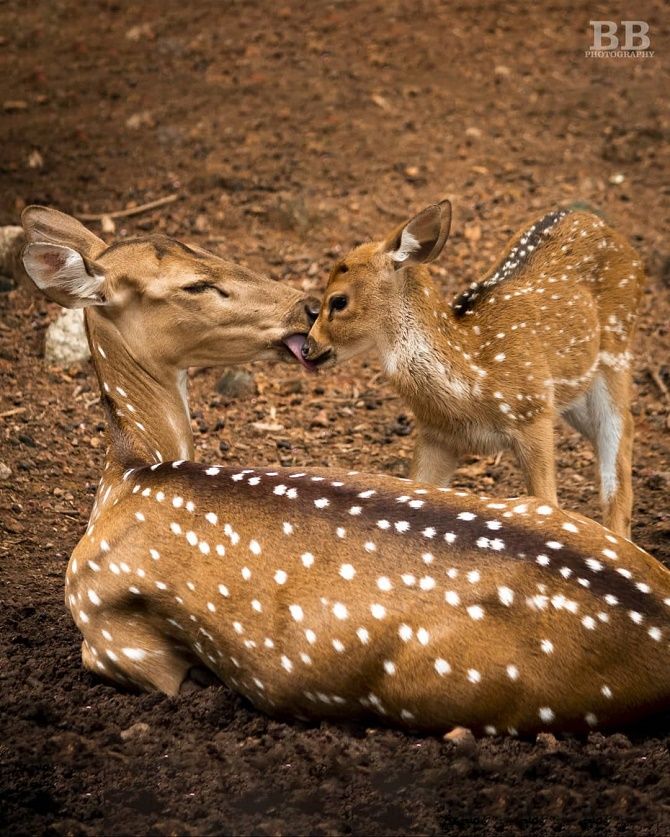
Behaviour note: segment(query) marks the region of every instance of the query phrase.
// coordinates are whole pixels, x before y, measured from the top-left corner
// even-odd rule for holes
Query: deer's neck
[[[138,358],[113,322],[94,311],[87,311],[86,320],[92,357],[101,390],[101,398],[107,414],[109,443],[106,467],[128,467],[180,459],[192,459],[194,455],[193,441],[187,399],[186,372],[145,358]]]
[[[412,402],[423,392],[441,393],[445,404],[457,412],[462,408],[462,402],[479,394],[481,380],[487,373],[476,364],[476,339],[469,327],[455,318],[451,306],[443,302],[441,293],[430,278],[427,268],[420,266],[405,269],[397,290],[397,295],[389,307],[388,325],[383,329],[379,347],[382,364],[386,373],[400,392]]]

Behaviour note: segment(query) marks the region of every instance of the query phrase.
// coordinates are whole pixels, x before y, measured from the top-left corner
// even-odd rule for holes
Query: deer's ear
[[[107,247],[105,242],[85,227],[73,217],[54,209],[33,205],[24,209],[21,219],[25,231],[27,243],[50,243],[73,248],[86,257],[95,260]]]
[[[23,264],[28,275],[39,289],[49,298],[64,307],[74,308],[105,304],[105,278],[103,268],[89,260],[78,251],[66,246],[42,242],[28,244],[24,249],[22,255]]]
[[[429,262],[435,260],[441,252],[449,235],[451,220],[451,204],[447,199],[437,204],[427,207],[407,222],[395,229],[382,245],[382,249],[393,261],[396,269],[412,264]]]

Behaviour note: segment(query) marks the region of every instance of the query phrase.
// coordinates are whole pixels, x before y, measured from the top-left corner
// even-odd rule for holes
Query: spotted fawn
[[[591,521],[536,499],[498,500],[396,478],[325,469],[234,468],[195,463],[183,371],[193,365],[287,358],[298,353],[314,315],[312,303],[295,291],[168,238],[152,237],[117,242],[109,247],[68,216],[32,206],[22,216],[27,238],[23,263],[36,285],[63,305],[84,305],[89,341],[109,426],[105,465],[86,532],[72,553],[66,575],[66,603],[83,637],[83,666],[113,683],[176,694],[203,669],[247,697],[258,708],[281,717],[373,719],[409,729],[443,732],[458,724],[489,734],[615,727],[667,706],[670,695],[670,573],[644,551]]]
[[[598,459],[604,524],[623,536],[629,537],[632,501],[631,470],[633,423],[631,412],[631,347],[644,275],[640,260],[627,242],[594,214],[561,210],[545,216],[514,236],[495,267],[479,282],[474,283],[451,305],[444,303],[425,266],[440,254],[449,234],[452,207],[447,200],[427,208],[392,232],[385,241],[362,244],[333,266],[320,314],[310,333],[304,357],[323,366],[376,349],[387,377],[416,414],[418,433],[411,475],[414,479],[446,486],[463,454],[512,450],[523,472],[528,493],[556,504],[553,425],[560,414],[594,445]]]

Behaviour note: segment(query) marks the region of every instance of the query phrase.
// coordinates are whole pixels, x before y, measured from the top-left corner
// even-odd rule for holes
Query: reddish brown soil
[[[339,249],[395,225],[398,218],[448,193],[456,203],[453,237],[436,272],[450,296],[483,270],[511,230],[532,214],[578,199],[597,205],[639,247],[650,272],[635,360],[637,430],[634,535],[641,545],[670,564],[669,370],[668,117],[661,95],[670,88],[662,1],[643,3],[634,16],[649,21],[656,57],[646,60],[592,60],[582,56],[590,41],[588,20],[617,16],[611,4],[575,1],[562,3],[313,2],[146,2],[46,0],[28,4],[15,0],[1,5],[1,94],[0,223],[15,223],[25,202],[49,203],[71,212],[113,210],[175,192],[180,200],[164,209],[118,223],[117,234],[164,230],[306,288],[320,288]],[[78,635],[62,602],[64,565],[85,524],[101,463],[102,417],[90,368],[47,369],[41,356],[45,328],[56,309],[16,289],[0,294],[0,413],[21,410],[0,418],[1,458],[13,472],[0,486],[1,655],[0,819],[7,834],[584,834],[670,834],[670,717],[646,730],[553,743],[490,739],[466,748],[391,731],[282,723],[263,717],[223,686],[176,699],[121,693],[81,670]],[[369,359],[313,379],[290,367],[257,369],[258,398],[229,402],[215,394],[216,371],[196,373],[190,387],[200,459],[269,464],[345,465],[405,474],[413,442],[413,422]],[[589,448],[563,427],[556,443],[561,495],[566,506],[597,516]],[[506,455],[501,461],[470,458],[456,483],[501,494],[520,492],[519,475]],[[270,418],[286,428],[271,437],[251,425]]]

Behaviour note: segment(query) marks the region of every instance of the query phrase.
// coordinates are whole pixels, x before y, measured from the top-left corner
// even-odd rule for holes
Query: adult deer
[[[462,455],[512,449],[522,469],[529,493],[556,504],[553,425],[559,414],[594,444],[598,459],[604,523],[623,536],[630,536],[632,499],[631,472],[633,422],[630,410],[631,346],[643,279],[642,263],[626,241],[592,214],[563,210],[546,215],[514,236],[495,267],[450,305],[443,302],[425,264],[439,257],[448,236],[452,214],[449,201],[428,207],[392,232],[384,241],[359,245],[333,267],[320,315],[310,333],[304,357],[323,366],[375,348],[391,383],[406,399],[417,417],[418,437],[411,477],[439,485],[447,485]]]
[[[646,553],[594,523],[533,499],[497,501],[393,478],[340,471],[218,467],[189,462],[193,447],[181,373],[187,366],[274,357],[287,340],[297,354],[310,316],[297,292],[258,278],[228,263],[161,237],[119,242],[108,247],[72,219],[50,210],[31,207],[22,216],[28,240],[23,263],[36,284],[51,298],[68,305],[84,305],[92,354],[110,427],[107,459],[88,527],[71,556],[66,576],[66,602],[82,635],[84,667],[116,683],[177,694],[195,668],[206,668],[267,712],[302,717],[356,717],[367,714],[404,727],[444,731],[456,723],[484,732],[581,729],[624,723],[666,706],[670,694],[670,573]]]

